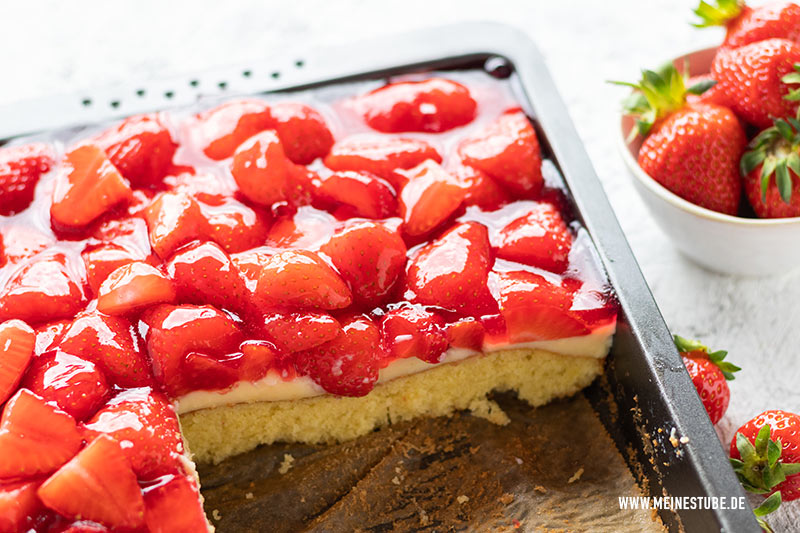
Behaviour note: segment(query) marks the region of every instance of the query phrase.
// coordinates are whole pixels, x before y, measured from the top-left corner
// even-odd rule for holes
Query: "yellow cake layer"
[[[355,398],[326,395],[297,400],[247,403],[204,409],[180,415],[183,434],[196,460],[202,462],[220,462],[226,458],[252,449],[259,445],[277,442],[301,442],[310,443],[344,441],[363,435],[378,427],[421,416],[436,417],[467,409],[477,415],[499,423],[507,422],[506,415],[486,396],[493,391],[516,391],[521,398],[533,406],[543,405],[556,398],[572,395],[590,384],[602,371],[603,359],[558,354],[538,349],[510,349],[447,364],[379,384],[367,396]]]

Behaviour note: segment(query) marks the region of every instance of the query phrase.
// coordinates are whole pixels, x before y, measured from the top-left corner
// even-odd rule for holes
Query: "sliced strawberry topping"
[[[25,479],[53,472],[76,454],[81,446],[81,437],[74,419],[26,389],[20,389],[6,404],[0,422],[0,479]]]
[[[68,525],[64,530],[58,530],[58,533],[110,533],[110,530],[104,526],[95,522],[83,520],[77,520]]]
[[[52,402],[79,421],[85,420],[96,412],[106,401],[110,393],[105,377],[94,363],[56,350],[37,356],[24,379],[23,386],[41,397],[48,402]]]
[[[62,320],[39,326],[35,331],[36,338],[35,343],[35,354],[39,355],[51,350],[55,349],[60,342],[66,329],[70,326],[72,322],[68,320]]]
[[[423,141],[416,139],[393,137],[357,136],[347,138],[336,143],[324,161],[327,167],[336,171],[343,171],[347,170],[368,172],[389,181],[396,190],[401,189],[407,179],[395,171],[413,168],[429,158],[439,163],[443,160],[436,149]]]
[[[261,205],[268,206],[287,199],[287,193],[290,187],[292,164],[286,156],[277,134],[272,129],[261,133],[251,138],[237,148],[231,163],[231,172],[241,192],[248,200]]]
[[[10,398],[17,388],[33,356],[36,339],[34,331],[25,323],[19,320],[10,320],[0,324],[0,405]]]
[[[130,461],[134,471],[140,479],[149,480],[165,474],[174,473],[182,471],[180,458],[183,454],[183,444],[177,417],[172,406],[163,395],[148,388],[137,388],[123,391],[112,399],[86,423],[86,429],[92,434],[104,434],[113,438],[123,445],[123,451]]]
[[[340,331],[340,323],[330,315],[323,312],[295,312],[275,311],[264,313],[263,326],[260,330],[282,353],[290,353],[310,349],[336,338]]]
[[[303,104],[291,102],[282,102],[270,106],[270,114],[272,119],[271,128],[275,129],[288,158],[298,164],[308,164],[320,157],[324,157],[329,151],[334,142],[333,137],[322,116],[312,108]]]
[[[352,301],[352,293],[338,273],[313,252],[301,250],[288,250],[273,255],[264,266],[257,285],[256,294],[262,301],[272,306],[284,306],[298,309],[339,309],[349,306]]]
[[[506,189],[504,189],[498,182],[491,178],[484,172],[476,168],[470,167],[460,162],[455,164],[450,164],[447,168],[448,172],[458,180],[465,192],[463,202],[465,206],[470,206],[475,205],[484,208],[491,209],[495,209],[511,201],[511,197]]]
[[[116,126],[102,133],[94,139],[94,143],[105,151],[110,160],[120,173],[136,187],[145,187],[159,184],[169,170],[177,145],[173,140],[169,131],[158,114],[148,114],[129,117]]]
[[[20,211],[28,207],[33,200],[35,188],[42,174],[48,172],[55,162],[52,147],[41,143],[32,143],[24,145],[0,148],[0,215],[9,215]]]
[[[542,158],[539,143],[535,131],[525,115],[519,110],[506,112],[477,135],[464,141],[459,147],[459,153],[464,163],[483,171],[491,177],[506,186],[512,191],[520,195],[529,196],[538,194],[544,184],[541,168]]]
[[[57,177],[53,195],[53,201],[50,212],[53,223],[59,228],[73,228],[85,226],[116,205],[132,199],[132,192],[129,185],[105,154],[102,149],[94,145],[87,144],[80,146],[65,154],[61,174]]]
[[[227,254],[214,242],[192,244],[182,249],[167,263],[166,268],[168,274],[175,284],[179,300],[186,303],[210,304],[220,308],[229,308],[237,310],[247,310],[251,302],[249,298],[250,294],[240,273]]]
[[[197,123],[193,125],[192,132],[198,145],[209,158],[216,160],[220,160],[230,157],[239,145],[252,136],[270,127],[273,119],[265,102],[250,99],[228,102],[208,111],[202,113],[197,116]]]
[[[192,352],[187,355],[183,364],[183,378],[189,390],[225,390],[239,380],[239,375],[237,369],[242,358],[242,354],[232,354],[216,357],[196,352]]]
[[[41,481],[28,481],[5,484],[0,484],[0,531],[12,533],[31,530],[32,520],[42,506],[36,493]]]
[[[365,307],[376,306],[383,302],[397,284],[404,272],[406,261],[406,247],[404,242],[396,231],[392,231],[383,224],[370,221],[358,222],[354,221],[335,234],[321,249],[331,260],[349,286],[357,303]]]
[[[439,133],[468,123],[474,118],[477,105],[466,87],[456,82],[439,78],[432,78],[427,80],[393,83],[372,91],[357,98],[354,103],[369,126],[376,130],[387,133],[408,132],[413,131]]]
[[[372,390],[378,378],[381,362],[385,356],[380,349],[380,332],[377,326],[365,316],[358,316],[343,323],[339,335],[334,339],[313,349],[296,353],[295,365],[299,373],[308,375],[327,392],[343,396],[364,396]]]
[[[496,305],[487,286],[487,277],[492,261],[487,228],[481,224],[474,222],[468,222],[455,225],[441,237],[423,247],[410,261],[407,276],[407,286],[413,294],[411,300],[424,305],[435,305],[467,315],[478,316],[496,311]]]
[[[425,234],[433,230],[450,217],[460,207],[465,195],[465,191],[455,179],[446,172],[435,161],[429,160],[412,169],[400,173],[408,178],[408,182],[401,191],[399,206],[400,213],[405,222],[404,230],[407,235],[417,237]]]
[[[79,285],[74,278],[66,256],[60,253],[55,253],[45,258],[41,258],[24,266],[10,278],[0,292],[0,320],[15,318],[34,324],[74,316],[84,305],[84,295]]]
[[[0,227],[0,235],[2,235],[3,253],[6,261],[10,264],[16,264],[39,253],[49,247],[55,240],[51,235],[47,235],[32,226],[17,224],[8,224]]]
[[[291,216],[285,216],[276,220],[269,232],[267,240],[267,245],[284,248],[294,248],[315,250],[330,239],[334,233],[337,220],[329,213],[306,206],[298,209],[296,213]]]
[[[373,219],[381,219],[390,217],[395,215],[397,211],[397,201],[393,188],[385,181],[371,174],[364,172],[343,171],[333,174],[321,182],[317,194],[323,206],[332,210],[340,218],[362,217]]]
[[[256,381],[264,377],[271,368],[278,369],[285,378],[294,377],[294,369],[293,365],[289,359],[279,354],[275,346],[267,341],[257,340],[244,341],[240,347],[241,353],[241,359],[238,366],[238,379],[248,381]],[[319,343],[320,344],[330,339],[329,338]],[[337,324],[337,334],[338,332],[338,322]]]
[[[212,204],[200,202],[200,209],[210,226],[210,237],[229,253],[235,253],[250,249],[263,244],[266,240],[269,228],[267,217],[262,213],[253,209],[231,197],[224,197],[223,199]]]
[[[174,192],[181,192],[193,197],[201,202],[208,203],[216,203],[227,197],[233,195],[236,189],[232,180],[224,179],[219,175],[211,172],[200,172],[193,170],[191,171],[183,172],[166,177],[164,182],[167,187]]]
[[[400,358],[417,357],[425,362],[436,363],[440,362],[447,348],[448,343],[443,328],[444,323],[442,319],[419,305],[404,305],[388,312],[381,321],[381,326],[384,340],[387,344],[392,358]]]
[[[471,317],[467,317],[446,325],[446,334],[448,342],[452,347],[477,351],[481,351],[483,347],[483,342],[486,332],[484,326],[478,321]]]
[[[568,265],[568,257],[572,242],[572,236],[558,209],[551,204],[542,202],[533,206],[527,214],[512,221],[499,232],[497,247],[497,257],[535,266],[558,273],[564,272]]]
[[[149,533],[179,533],[204,532],[208,530],[208,526],[198,489],[194,481],[186,476],[177,476],[171,475],[160,478],[156,484],[144,488],[145,520]]]
[[[107,243],[112,243],[123,248],[130,251],[135,258],[140,260],[147,258],[151,255],[151,249],[149,239],[147,223],[144,219],[138,216],[132,216],[127,218],[117,219],[111,219],[104,222],[97,228],[93,234],[94,238]],[[146,202],[148,206],[151,201],[149,198]]]
[[[174,303],[176,296],[176,292],[172,282],[160,270],[145,262],[132,262],[114,270],[102,284],[98,292],[97,310],[103,313],[111,315],[124,315],[134,313],[154,304],[163,303]]]
[[[211,233],[211,229],[196,200],[185,193],[175,193],[167,192],[158,196],[148,208],[144,214],[149,230],[150,243],[156,254],[163,259],[168,258],[177,248],[194,240],[207,238]]]
[[[110,527],[125,529],[133,529],[141,527],[144,521],[144,505],[141,491],[129,461],[117,442],[109,437],[101,435],[42,484],[38,491],[39,498],[48,507],[69,518],[93,520]]]
[[[541,276],[526,271],[492,273],[490,284],[499,304],[501,315],[505,321],[509,343],[526,342],[564,338],[588,334],[589,330],[570,310],[572,303],[572,294],[564,288],[548,281]]]
[[[182,372],[183,363],[187,355],[193,351],[209,355],[221,355],[235,352],[244,338],[235,321],[228,315],[211,306],[184,306],[161,305],[150,309],[141,318],[149,327],[146,336],[147,347],[156,381],[170,397],[177,397],[189,390]]]
[[[83,251],[81,255],[84,261],[87,274],[87,281],[94,295],[98,294],[101,285],[111,273],[121,267],[129,264],[133,262],[137,259],[131,251],[115,244],[106,244],[104,245],[90,247]]]
[[[59,349],[67,353],[95,363],[100,369],[110,383],[123,387],[135,387],[148,385],[152,383],[151,373],[144,354],[142,353],[138,338],[130,321],[120,317],[107,316],[96,312],[85,312],[78,316],[66,330],[59,344]]]

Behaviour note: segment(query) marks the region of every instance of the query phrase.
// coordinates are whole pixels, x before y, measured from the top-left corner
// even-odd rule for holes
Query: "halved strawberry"
[[[74,278],[66,256],[59,252],[29,263],[12,275],[0,292],[0,320],[21,319],[31,324],[35,324],[73,316],[84,306],[84,295],[79,285]]]
[[[468,123],[474,118],[477,106],[468,89],[460,83],[440,78],[432,78],[422,81],[412,81],[392,83],[358,97],[353,104],[363,116],[367,124],[375,130],[386,133],[409,132],[413,131],[439,133]]]
[[[40,355],[48,351],[55,349],[63,336],[63,334],[72,322],[69,320],[62,320],[53,322],[37,327],[35,331],[36,338],[35,341],[35,354]]]
[[[177,417],[172,406],[164,396],[148,387],[123,390],[113,398],[86,423],[85,428],[91,434],[104,434],[113,438],[123,445],[123,451],[130,461],[134,471],[140,479],[149,480],[165,474],[182,472],[181,457],[184,451]]]
[[[61,172],[57,178],[53,194],[53,202],[50,210],[51,218],[57,229],[67,229],[85,226],[116,205],[128,201],[133,197],[130,186],[111,162],[100,147],[89,144],[80,146],[65,154]]]
[[[185,193],[177,193],[167,192],[159,195],[147,209],[144,214],[149,230],[149,237],[152,248],[160,258],[167,259],[177,248],[194,240],[207,238],[211,233],[211,229],[196,200]]]
[[[301,374],[309,375],[313,380],[329,393],[344,396],[364,396],[372,390],[378,378],[381,363],[385,356],[380,347],[380,329],[369,319],[362,315],[343,322],[338,337],[318,347],[295,354],[295,366]]]
[[[290,353],[310,349],[336,338],[341,329],[338,321],[327,313],[310,311],[304,312],[266,311],[263,317],[263,327],[259,327],[259,331],[283,353]]]
[[[274,131],[267,130],[249,139],[237,148],[231,162],[231,173],[237,184],[241,193],[249,200],[260,205],[268,206],[286,200],[290,184],[292,164],[286,156],[280,140]]]
[[[55,242],[55,238],[51,235],[44,233],[30,224],[16,223],[18,224],[4,224],[0,229],[0,235],[2,235],[3,247],[3,254],[8,264],[16,264],[39,253],[47,248]]]
[[[483,171],[466,165],[460,162],[448,164],[446,169],[460,184],[465,191],[463,203],[466,207],[474,205],[488,209],[495,209],[511,201],[511,197],[505,189]]]
[[[487,228],[478,222],[467,222],[455,225],[442,236],[426,245],[409,262],[407,274],[407,286],[411,293],[411,301],[425,305],[436,305],[465,315],[478,316],[496,311],[496,304],[487,286],[487,277],[492,261]]]
[[[55,403],[58,407],[72,416],[78,421],[85,420],[97,411],[106,401],[110,393],[105,377],[94,363],[60,351],[54,350],[36,357],[23,382],[23,386],[41,397],[46,401]]]
[[[498,257],[509,260],[539,267],[557,273],[563,273],[568,265],[569,253],[572,243],[572,236],[558,209],[550,203],[542,202],[531,206],[526,214],[512,221],[499,231],[496,245]]]
[[[486,332],[486,330],[480,322],[471,317],[467,317],[446,325],[446,334],[449,345],[455,348],[469,349],[475,351],[481,351],[483,346],[483,342]]]
[[[121,267],[134,262],[136,258],[132,252],[127,249],[115,244],[103,244],[105,245],[87,247],[81,254],[84,261],[87,274],[87,281],[94,295],[98,294],[101,285],[111,273]]]
[[[148,326],[146,337],[146,343],[156,381],[170,397],[177,397],[189,391],[182,372],[183,363],[190,352],[197,352],[209,355],[220,355],[235,352],[244,338],[238,326],[230,316],[211,306],[196,306],[190,305],[174,306],[165,304],[149,309],[141,318]]]
[[[141,527],[144,523],[144,504],[141,491],[129,461],[118,443],[108,436],[100,435],[77,455],[43,483],[38,490],[39,499],[49,508],[68,518],[92,520],[113,528],[134,529]]]
[[[106,377],[109,383],[124,387],[144,386],[153,383],[149,366],[141,348],[139,339],[131,322],[124,318],[108,316],[97,312],[86,312],[77,316],[72,323],[65,331],[58,346],[64,352],[95,363]]]
[[[176,298],[175,286],[160,270],[145,262],[137,261],[124,265],[113,271],[101,285],[98,292],[97,310],[103,313],[111,315],[121,315],[132,314],[154,304],[163,303],[173,303]]]
[[[439,363],[447,348],[448,344],[443,327],[443,320],[420,305],[408,304],[388,311],[381,321],[381,327],[384,340],[387,344],[392,358],[401,358],[416,357],[426,362]]]
[[[350,288],[355,302],[366,307],[380,305],[397,284],[405,269],[406,259],[406,247],[404,241],[396,231],[392,231],[383,224],[370,221],[353,221],[335,234],[320,250],[329,257]]]
[[[318,158],[326,156],[335,141],[322,116],[314,109],[304,104],[292,102],[280,102],[270,106],[270,113],[272,120],[270,127],[275,129],[285,151],[287,157],[296,164],[309,164]]]
[[[237,370],[239,379],[253,382],[263,378],[271,368],[278,370],[285,379],[294,377],[294,367],[290,359],[279,353],[275,345],[267,341],[259,340],[248,340],[239,345],[242,356]]]
[[[23,145],[0,148],[0,215],[6,216],[20,211],[28,207],[32,202],[36,185],[43,174],[49,171],[55,163],[53,149],[48,145],[41,143],[32,143]]]
[[[328,213],[308,206],[304,206],[298,209],[296,213],[278,218],[272,226],[267,238],[267,245],[283,248],[294,248],[315,250],[328,241],[335,231],[336,219]]]
[[[204,532],[208,530],[208,526],[202,503],[202,499],[195,482],[186,476],[169,475],[159,479],[157,483],[144,488],[145,519],[149,533],[181,533]]]
[[[42,481],[28,481],[5,484],[0,484],[0,531],[4,532],[13,533],[32,530],[33,520],[39,510],[42,506],[37,495],[37,490]]]
[[[200,209],[210,226],[210,238],[230,253],[236,253],[262,245],[266,240],[269,228],[267,216],[260,212],[231,197],[224,197],[213,203],[199,202]]]
[[[209,304],[219,308],[228,308],[243,312],[249,308],[251,301],[245,282],[238,270],[224,250],[218,244],[211,242],[193,244],[183,248],[175,254],[166,266],[169,277],[174,281],[179,301],[188,303]]]
[[[463,141],[459,147],[458,152],[464,163],[481,170],[516,193],[528,197],[537,195],[542,190],[543,180],[541,168],[542,158],[539,143],[534,129],[522,111],[512,110],[505,113],[478,134]]]
[[[263,269],[275,252],[273,249],[266,247],[259,247],[243,252],[230,255],[231,261],[234,267],[239,273],[244,281],[246,288],[251,294],[255,293],[257,285]]]
[[[181,172],[176,175],[167,176],[164,181],[167,188],[174,192],[181,192],[193,197],[201,202],[210,203],[215,203],[234,194],[236,190],[235,185],[229,179],[211,171],[198,171],[194,169],[190,171]]]
[[[261,100],[250,99],[248,100],[239,100],[225,103],[217,107],[199,114],[191,130],[197,144],[210,159],[221,160],[230,157],[239,145],[252,136],[270,127],[273,121],[267,104]]]
[[[21,389],[6,403],[0,422],[0,479],[27,479],[53,472],[76,454],[80,448],[82,440],[74,419],[26,389]]]
[[[112,243],[125,249],[130,251],[133,256],[137,259],[144,259],[151,255],[151,250],[148,232],[147,222],[140,216],[131,216],[123,218],[109,219],[100,224],[95,230],[92,236],[97,239],[106,243]],[[145,204],[149,205],[152,199],[147,199]],[[135,194],[141,191],[135,191]]]
[[[94,138],[93,142],[105,151],[110,160],[123,176],[135,187],[145,187],[159,184],[169,170],[177,145],[173,140],[169,131],[158,114],[133,115]]]
[[[395,215],[397,211],[397,201],[393,188],[384,180],[366,172],[343,171],[331,175],[322,181],[317,192],[321,205],[328,208],[335,209],[334,213],[341,218],[361,217],[373,219],[381,219],[390,217]]]
[[[34,331],[24,322],[20,320],[10,320],[0,324],[0,406],[17,390],[21,380],[33,357],[36,339]]]
[[[273,255],[264,266],[256,290],[257,297],[268,305],[305,309],[339,309],[349,306],[352,301],[352,293],[337,272],[313,252],[301,250],[288,250]]]
[[[182,369],[184,382],[189,390],[226,390],[240,379],[237,369],[243,354],[228,354],[220,356],[212,356],[197,352],[190,352],[185,358]]]
[[[335,171],[365,171],[387,180],[397,190],[401,189],[407,179],[395,171],[413,168],[429,158],[439,163],[443,160],[437,150],[422,140],[408,138],[375,136],[356,136],[346,138],[336,143],[329,154],[324,160],[326,166]]]
[[[550,282],[541,276],[527,271],[494,273],[490,274],[490,285],[500,307],[500,313],[506,324],[508,341],[512,343],[559,339],[589,334],[589,330],[570,310],[573,299],[572,294],[564,288]]]
[[[404,231],[409,236],[416,237],[429,233],[450,217],[460,206],[466,193],[457,180],[451,176],[438,164],[431,160],[427,160],[416,167],[400,173],[408,178],[408,183],[404,186],[400,195],[399,210],[405,222]]]

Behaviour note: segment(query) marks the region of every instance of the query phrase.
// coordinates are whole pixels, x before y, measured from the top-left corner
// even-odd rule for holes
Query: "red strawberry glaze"
[[[41,451],[60,438],[69,443],[58,454],[27,458],[28,471],[7,463],[0,493],[27,495],[12,520],[38,524],[36,530],[137,527],[165,519],[172,503],[196,501],[197,487],[183,467],[177,418],[171,403],[199,390],[224,393],[239,382],[308,380],[319,392],[359,397],[373,390],[382,369],[400,359],[416,358],[435,365],[451,350],[478,352],[522,342],[545,341],[606,331],[616,320],[615,301],[586,232],[572,220],[557,170],[540,152],[534,129],[518,109],[508,86],[479,73],[457,73],[452,84],[422,83],[381,90],[364,99],[342,98],[341,92],[298,93],[296,102],[233,101],[215,109],[147,115],[75,138],[53,135],[42,140],[56,156],[51,170],[40,177],[31,206],[0,220],[0,322],[22,319],[27,344],[0,373],[8,387],[0,430],[0,440],[13,447],[19,435],[33,434]],[[87,477],[114,481],[120,495],[143,491],[129,507],[97,506],[92,501],[66,499],[68,487]],[[52,432],[39,432],[18,421],[33,411],[59,422]],[[353,95],[363,95],[380,86],[370,83],[351,87]],[[201,514],[186,514],[186,524],[201,524]],[[44,509],[33,495],[41,484]]]

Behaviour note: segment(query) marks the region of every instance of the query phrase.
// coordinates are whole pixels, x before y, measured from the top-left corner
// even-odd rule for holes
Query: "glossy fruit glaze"
[[[285,380],[307,375],[328,393],[361,397],[374,388],[379,370],[398,358],[415,357],[435,364],[450,347],[471,349],[582,336],[616,321],[616,304],[586,233],[572,218],[557,168],[543,156],[534,128],[515,102],[507,83],[476,71],[398,80],[384,88],[372,81],[280,97],[237,99],[198,109],[133,117],[103,128],[45,137],[18,148],[0,148],[0,193],[7,182],[14,195],[0,221],[0,380],[0,531],[32,527],[39,531],[145,530],[156,522],[180,532],[203,524],[196,485],[184,467],[179,429],[171,401],[194,390],[224,390],[240,380],[257,381],[271,372]],[[184,515],[174,517],[169,508],[193,501]]]

